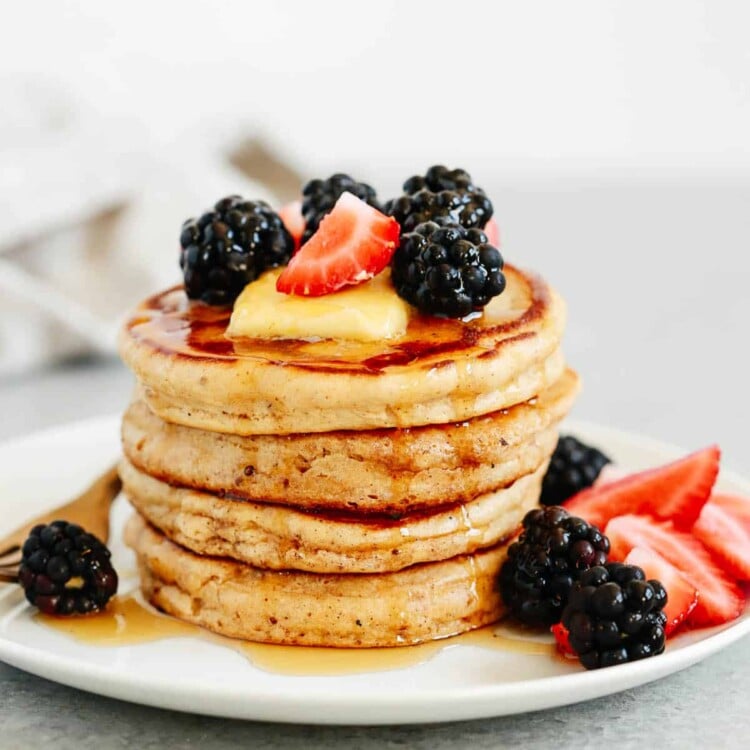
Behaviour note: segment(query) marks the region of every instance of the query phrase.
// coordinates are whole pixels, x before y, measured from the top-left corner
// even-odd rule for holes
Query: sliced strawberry
[[[278,213],[284,225],[294,239],[295,243],[295,249],[300,248],[301,239],[306,227],[306,223],[302,214],[301,207],[301,201],[293,201],[282,206]]]
[[[712,553],[725,570],[738,579],[746,581],[750,581],[750,499],[726,494],[714,494],[703,508],[700,516],[691,531]]]
[[[602,528],[614,517],[629,514],[647,514],[663,520],[672,520],[679,528],[691,528],[709,497],[718,474],[720,454],[718,446],[711,446],[663,466],[629,475],[624,478],[589,488],[577,494],[564,505],[568,511]]]
[[[634,547],[646,547],[657,552],[684,574],[698,591],[698,604],[688,618],[688,622],[697,626],[717,625],[734,619],[740,615],[744,606],[744,595],[735,580],[731,579],[717,563],[703,544],[690,534],[675,529],[671,522],[658,522],[646,516],[626,515],[611,520],[605,529],[611,545],[610,558],[623,561]]]
[[[563,655],[567,657],[577,657],[576,653],[570,644],[569,637],[569,630],[561,623],[557,623],[551,626],[551,631],[555,639],[558,651]]]
[[[625,562],[640,567],[644,572],[648,580],[657,579],[666,589],[668,598],[664,611],[668,618],[665,630],[667,636],[671,635],[686,619],[698,604],[698,593],[695,587],[676,567],[655,551],[647,547],[634,547],[626,557]]]
[[[315,233],[290,260],[289,264],[277,280],[277,290],[284,293],[305,296],[321,296],[338,290],[346,286],[359,284],[372,278],[387,266],[394,252],[399,239],[400,227],[394,218],[386,216],[352,194],[345,191],[339,198],[331,212],[324,217]]]
[[[494,218],[491,218],[484,227],[484,231],[488,238],[489,243],[495,247],[499,247],[500,241],[500,234],[498,225]]]

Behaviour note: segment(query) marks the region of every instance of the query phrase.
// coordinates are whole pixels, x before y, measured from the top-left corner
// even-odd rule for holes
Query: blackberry
[[[424,176],[412,176],[403,185],[404,195],[388,201],[385,206],[386,212],[398,221],[404,232],[413,231],[417,225],[429,221],[433,221],[439,224],[458,224],[466,228],[483,228],[492,216],[494,207],[482,189],[474,185],[471,176],[463,169],[448,170],[445,166],[435,165],[429,169]]]
[[[117,591],[118,577],[112,565],[108,548],[92,534],[85,532],[80,526],[59,520],[47,525],[38,525],[32,529],[22,548],[22,558],[18,578],[29,602],[44,613],[60,615],[85,614],[101,610]]]
[[[443,165],[434,165],[428,169],[424,176],[416,175],[407,179],[403,185],[403,189],[406,194],[412,195],[423,189],[436,193],[446,190],[484,193],[474,185],[470,174],[465,170],[458,168],[450,170]]]
[[[332,210],[336,202],[343,192],[349,192],[379,210],[383,209],[377,199],[376,192],[371,186],[365,183],[357,182],[347,174],[337,173],[325,180],[315,179],[307,183],[303,189],[302,212],[306,225],[302,239],[302,243],[306,242],[317,230],[321,219]]]
[[[440,226],[432,221],[417,226],[414,232],[403,234],[392,260],[392,279],[398,295],[425,313],[458,319],[483,307],[494,297],[504,292],[506,281],[502,271],[504,264],[500,251],[488,243],[488,237],[480,229],[469,229],[456,225]]]
[[[187,296],[214,305],[231,304],[249,282],[253,281],[264,271],[287,263],[294,251],[294,240],[276,213],[264,201],[247,201],[236,195],[219,200],[212,209],[197,219],[189,219],[183,225],[180,237],[181,250],[180,259]]]
[[[544,505],[560,505],[578,492],[594,484],[605,465],[612,461],[595,447],[584,444],[572,436],[561,436],[553,454],[547,471],[543,480],[540,502]]]
[[[531,626],[549,626],[559,621],[573,585],[586,570],[605,563],[609,550],[609,541],[598,528],[577,517],[570,516],[565,509],[558,507],[536,508],[527,513],[522,522],[522,531],[518,539],[509,546],[507,557],[500,571],[500,592],[509,612],[521,622]]]
[[[620,563],[610,563],[604,566],[596,566],[583,573],[571,591],[568,602],[562,614],[562,625],[567,629],[570,646],[577,654],[582,665],[589,670],[637,660],[662,653],[665,647],[665,628],[667,617],[663,610],[667,600],[667,594],[662,584],[656,580],[646,580],[643,570],[637,566]]]

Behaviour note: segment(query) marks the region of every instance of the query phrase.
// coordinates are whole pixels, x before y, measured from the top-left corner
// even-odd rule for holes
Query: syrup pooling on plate
[[[77,640],[93,645],[106,647],[132,645],[169,638],[189,637],[199,635],[201,631],[198,627],[158,613],[142,604],[136,596],[130,594],[115,597],[104,611],[86,616],[69,618],[44,615],[40,613],[35,615],[35,620]]]
[[[505,293],[491,302],[481,315],[467,322],[414,314],[409,322],[406,335],[389,342],[362,342],[341,340],[259,339],[228,338],[226,332],[232,312],[231,307],[219,307],[189,301],[180,287],[148,298],[127,323],[132,336],[151,345],[157,350],[185,357],[227,360],[250,358],[314,369],[319,371],[342,370],[377,372],[386,367],[408,365],[414,361],[458,354],[480,354],[495,345],[494,341],[485,347],[483,341],[501,335],[525,337],[532,334],[520,330],[526,324],[542,316],[549,301],[546,287],[538,278],[508,268],[508,273],[514,280]]]
[[[162,614],[142,602],[135,594],[117,596],[104,612],[83,617],[65,618],[35,614],[35,621],[87,645],[103,647],[129,646],[172,638],[197,637],[236,651],[246,657],[254,666],[267,672],[296,676],[332,676],[394,670],[416,666],[425,662],[444,650],[459,646],[473,646],[516,654],[548,656],[555,652],[551,641],[530,637],[520,630],[516,633],[504,626],[490,626],[451,638],[418,645],[392,648],[341,649],[275,645],[236,640],[216,635],[204,629]]]

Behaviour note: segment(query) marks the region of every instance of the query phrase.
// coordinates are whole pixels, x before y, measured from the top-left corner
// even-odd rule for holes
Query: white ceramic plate
[[[176,638],[132,646],[100,647],[75,641],[34,621],[18,587],[0,585],[0,660],[55,681],[100,694],[149,705],[218,716],[273,721],[326,724],[366,724],[444,722],[519,713],[588,700],[656,680],[698,662],[750,632],[750,610],[729,626],[690,633],[671,640],[664,655],[640,662],[592,672],[548,655],[533,655],[462,645],[446,648],[425,663],[391,671],[338,676],[287,676],[258,670],[236,651],[199,638]],[[0,538],[25,519],[76,494],[118,456],[118,419],[114,417],[71,425],[0,445]],[[636,436],[591,425],[572,423],[567,428],[602,447],[626,468],[641,468],[673,457],[681,452]],[[113,554],[125,588],[133,583],[127,572],[135,567],[131,555],[119,542],[121,525],[128,512],[125,501],[119,499],[113,510]],[[726,487],[750,495],[750,483],[724,473],[721,480]]]

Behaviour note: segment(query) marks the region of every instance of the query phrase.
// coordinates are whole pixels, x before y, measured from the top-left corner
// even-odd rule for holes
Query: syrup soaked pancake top
[[[170,289],[147,300],[136,309],[120,334],[120,353],[139,381],[141,397],[152,411],[166,421],[232,435],[279,434],[404,427],[459,421],[521,403],[539,394],[562,376],[566,366],[560,347],[566,317],[564,301],[541,278],[506,265],[507,289],[471,320],[450,320],[413,313],[403,336],[387,340],[231,338],[226,333],[233,309],[189,301],[182,288]]]
[[[148,298],[134,313],[127,323],[129,334],[136,340],[162,353],[187,358],[230,362],[245,359],[263,360],[268,363],[322,370],[328,369],[361,372],[378,372],[387,367],[396,367],[460,356],[495,348],[500,340],[529,336],[528,327],[544,316],[549,304],[548,288],[539,278],[506,265],[507,290],[469,320],[452,320],[422,315],[415,310],[404,336],[388,341],[376,342],[318,339],[264,339],[230,338],[226,333],[232,311],[230,307],[216,307],[189,300],[180,286]]]

